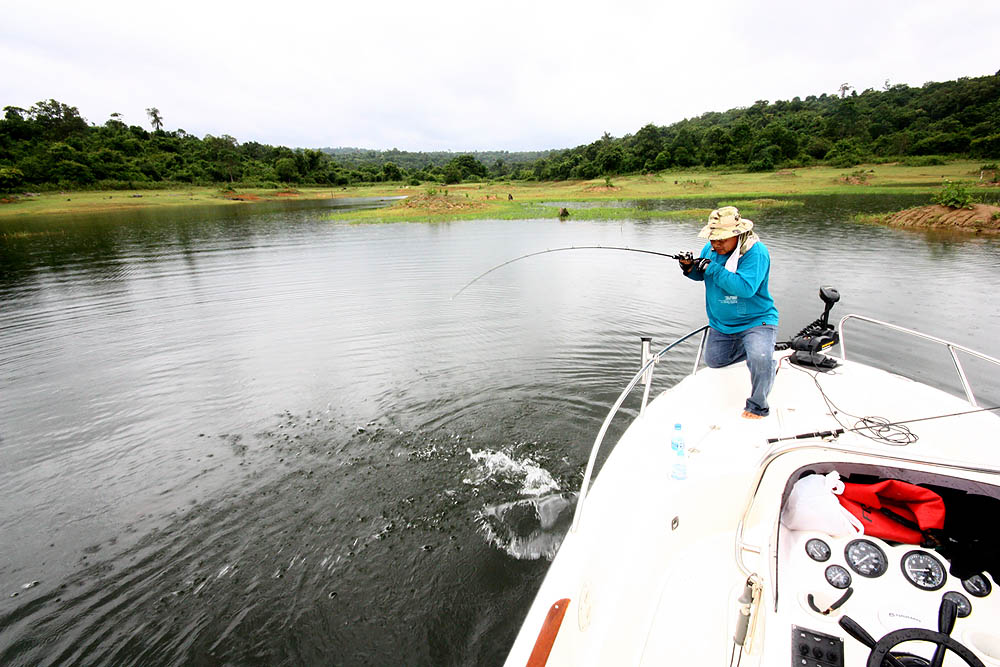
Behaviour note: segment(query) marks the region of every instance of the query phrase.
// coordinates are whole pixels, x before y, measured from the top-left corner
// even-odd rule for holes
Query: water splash
[[[476,466],[463,481],[476,487],[491,487],[507,498],[516,493],[521,498],[511,501],[489,503],[476,514],[476,524],[489,543],[516,559],[523,560],[552,559],[558,550],[572,518],[573,494],[558,493],[561,487],[551,473],[530,457],[517,458],[503,451],[483,450],[475,452],[466,449]]]
[[[517,461],[507,453],[489,450],[482,450],[477,452],[467,449],[468,454],[478,466],[463,482],[472,485],[480,485],[490,482],[501,484],[520,485],[519,494],[529,496],[537,496],[561,489],[559,485],[549,472],[529,457]]]
[[[477,517],[477,522],[487,541],[511,556],[519,560],[553,559],[559,548],[571,522],[576,494],[552,494],[544,497],[523,499],[484,508]]]

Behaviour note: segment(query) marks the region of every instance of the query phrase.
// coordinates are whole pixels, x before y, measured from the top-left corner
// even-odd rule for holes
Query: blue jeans
[[[745,410],[757,415],[766,416],[770,413],[767,398],[772,387],[777,365],[773,357],[774,348],[776,341],[777,327],[773,325],[760,325],[732,334],[726,334],[710,328],[704,354],[706,364],[712,368],[724,367],[745,359],[751,375],[751,396],[747,399]]]

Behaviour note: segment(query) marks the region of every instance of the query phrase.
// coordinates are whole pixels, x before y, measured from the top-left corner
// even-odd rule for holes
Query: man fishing
[[[779,318],[778,312],[768,290],[770,263],[769,251],[753,230],[753,221],[741,218],[737,207],[727,206],[711,212],[708,224],[699,232],[699,238],[709,239],[697,259],[688,254],[678,260],[686,277],[706,283],[706,310],[710,327],[704,357],[707,365],[712,368],[724,367],[745,359],[751,375],[751,392],[741,416],[750,419],[761,419],[769,414],[767,396],[773,384],[776,368],[773,356]]]

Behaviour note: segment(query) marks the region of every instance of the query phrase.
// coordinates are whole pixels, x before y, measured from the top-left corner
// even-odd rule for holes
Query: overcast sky
[[[182,129],[197,136],[230,134],[239,140],[297,147],[351,146],[403,150],[530,150],[571,147],[594,141],[606,131],[615,136],[633,133],[648,122],[663,125],[710,111],[835,91],[845,81],[860,91],[897,83],[912,85],[995,73],[1000,67],[1000,3],[979,0],[786,2],[584,0],[481,2],[474,0],[275,2],[105,2],[0,0],[0,106],[28,107],[49,97],[76,107],[89,122],[101,124],[118,111],[127,123],[150,127],[144,109],[157,106],[168,130]]]

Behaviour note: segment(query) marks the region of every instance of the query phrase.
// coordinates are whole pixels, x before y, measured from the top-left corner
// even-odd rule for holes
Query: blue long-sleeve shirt
[[[738,261],[737,271],[733,273],[725,269],[725,264],[730,255],[720,255],[712,250],[711,243],[706,243],[699,256],[712,260],[704,272],[692,271],[685,275],[692,279],[705,282],[706,292],[706,308],[709,324],[713,328],[724,333],[733,334],[761,324],[778,325],[779,315],[768,289],[770,262],[769,251],[761,241],[757,241]]]

